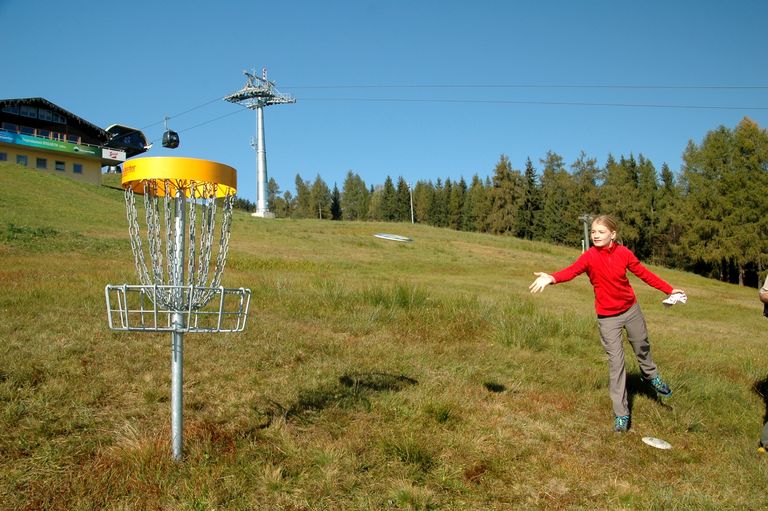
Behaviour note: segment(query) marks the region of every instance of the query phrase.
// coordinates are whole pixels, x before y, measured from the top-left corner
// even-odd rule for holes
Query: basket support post
[[[171,420],[172,454],[174,461],[181,461],[183,456],[183,342],[185,322],[184,314],[180,312],[173,312],[172,317],[172,325],[176,330],[170,334],[172,338],[171,369]],[[183,294],[184,274],[186,219],[185,198],[182,191],[178,191],[176,195],[175,227],[175,248],[173,261],[175,281],[173,285],[178,286],[175,290],[176,295],[174,299],[177,303],[181,303]]]

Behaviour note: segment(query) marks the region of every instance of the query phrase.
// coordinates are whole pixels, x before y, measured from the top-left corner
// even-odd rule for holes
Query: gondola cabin
[[[162,146],[164,147],[173,149],[178,147],[180,142],[179,136],[177,132],[170,130],[166,130],[163,135],[162,142]]]

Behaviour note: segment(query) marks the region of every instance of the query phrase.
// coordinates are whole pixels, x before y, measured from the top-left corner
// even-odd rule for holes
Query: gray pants
[[[762,430],[760,442],[763,447],[768,448],[768,422],[766,422]]]
[[[621,315],[605,318],[598,318],[598,323],[602,344],[608,357],[609,373],[609,391],[615,416],[629,415],[626,387],[626,374],[622,330],[626,330],[628,339],[637,359],[641,372],[646,379],[653,379],[657,374],[657,368],[652,359],[645,320],[639,305],[637,303]]]

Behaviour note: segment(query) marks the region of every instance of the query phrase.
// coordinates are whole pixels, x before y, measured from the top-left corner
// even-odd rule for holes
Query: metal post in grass
[[[236,171],[228,166],[203,159],[155,157],[130,160],[123,165],[122,185],[124,189],[130,238],[139,284],[107,285],[105,290],[109,329],[119,331],[171,332],[171,443],[173,460],[180,461],[183,456],[183,358],[185,333],[238,332],[244,330],[250,302],[251,290],[242,288],[223,288],[221,280],[227,256],[236,186]],[[140,217],[135,198],[137,194],[144,196],[144,223],[140,222]]]
[[[581,220],[583,224],[583,232],[582,249],[582,253],[589,249],[589,225],[593,217],[589,214],[583,214],[579,216],[579,220]]]

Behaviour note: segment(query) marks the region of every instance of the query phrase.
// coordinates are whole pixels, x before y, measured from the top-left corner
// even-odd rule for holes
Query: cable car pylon
[[[261,77],[255,74],[244,71],[248,83],[240,90],[224,97],[226,101],[239,104],[257,111],[257,131],[256,142],[257,164],[257,209],[252,215],[256,217],[269,218],[275,217],[273,213],[269,211],[266,198],[267,190],[267,174],[263,108],[270,105],[295,103],[297,101],[289,95],[278,92],[275,83],[267,79],[267,69],[263,68]]]

